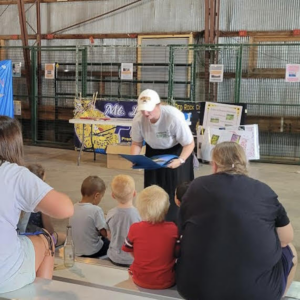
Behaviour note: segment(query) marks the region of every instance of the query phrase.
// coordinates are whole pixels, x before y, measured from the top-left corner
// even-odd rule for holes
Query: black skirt
[[[177,223],[178,208],[175,203],[174,199],[176,186],[183,182],[188,182],[194,180],[193,157],[191,154],[184,164],[175,169],[166,168],[162,168],[154,170],[145,170],[144,175],[144,188],[153,185],[157,185],[161,187],[168,193],[170,201],[170,207],[166,217],[166,221],[172,221]],[[183,147],[179,144],[178,144],[171,148],[167,149],[155,149],[151,148],[147,143],[146,145],[146,156],[151,157],[156,155],[169,154],[180,156]]]

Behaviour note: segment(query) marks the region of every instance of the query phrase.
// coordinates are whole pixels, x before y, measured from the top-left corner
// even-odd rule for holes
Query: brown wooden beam
[[[288,30],[290,31],[247,31],[247,35],[250,37],[263,37],[267,36],[272,37],[285,37],[294,36],[293,34],[293,30]],[[222,37],[235,37],[239,36],[239,32],[237,31],[219,31],[219,36]]]
[[[49,38],[49,34],[41,34],[41,39],[45,40],[47,39],[88,39],[92,36],[95,39],[116,39],[137,38],[139,34],[140,35],[167,35],[165,34],[172,35],[182,35],[186,34],[187,35],[191,33],[189,32],[174,32],[170,33],[159,32],[155,33],[122,33],[104,34],[106,33],[100,34],[91,33],[81,34],[55,34]],[[21,35],[16,35],[12,34],[14,35],[0,35],[0,40],[20,40],[22,39]],[[31,39],[36,40],[37,39],[37,35],[28,35],[28,39],[33,40]],[[194,32],[192,37],[196,37],[202,34],[201,32]]]
[[[18,0],[18,5],[19,19],[21,31],[21,36],[23,47],[23,52],[25,65],[26,73],[26,80],[28,93],[28,97],[30,97],[31,86],[30,65],[30,55],[28,47],[28,35],[26,23],[26,17],[24,4],[24,0]]]
[[[245,79],[284,79],[285,77],[285,69],[258,69],[248,72],[243,72],[242,74],[242,78]],[[233,79],[237,76],[235,72],[224,72],[224,78],[227,79]],[[200,79],[206,79],[205,72],[200,72],[198,73],[197,73],[196,77]]]

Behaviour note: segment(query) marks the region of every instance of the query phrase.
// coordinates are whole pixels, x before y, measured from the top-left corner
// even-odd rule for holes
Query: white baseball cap
[[[153,111],[155,107],[159,102],[160,104],[160,98],[157,92],[153,90],[149,89],[147,89],[140,93],[140,94],[138,98],[138,106],[137,110],[139,111],[143,110],[144,111]]]

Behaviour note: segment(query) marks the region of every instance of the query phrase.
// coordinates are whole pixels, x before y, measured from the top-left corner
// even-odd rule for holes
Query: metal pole
[[[32,90],[31,88],[32,93],[30,97],[32,98],[31,101],[31,131],[32,141],[35,145],[37,142],[37,128],[38,124],[37,119],[37,96],[36,67],[36,50],[34,47],[31,50],[32,64],[32,73],[31,82]]]
[[[173,104],[174,90],[173,92],[174,84],[173,86],[174,74],[174,51],[173,46],[168,46],[170,47],[169,52],[169,62],[168,87],[168,102],[169,104]]]

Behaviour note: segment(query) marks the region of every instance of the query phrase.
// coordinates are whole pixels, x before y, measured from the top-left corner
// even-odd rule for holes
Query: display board
[[[257,123],[252,125],[245,125],[239,126],[223,127],[219,128],[209,127],[205,129],[201,126],[199,126],[198,131],[197,148],[197,152],[198,158],[200,158],[204,161],[211,161],[211,154],[214,147],[218,144],[225,141],[230,141],[235,142],[241,145],[245,151],[248,160],[256,160],[260,159],[259,146],[259,136],[258,127]]]

